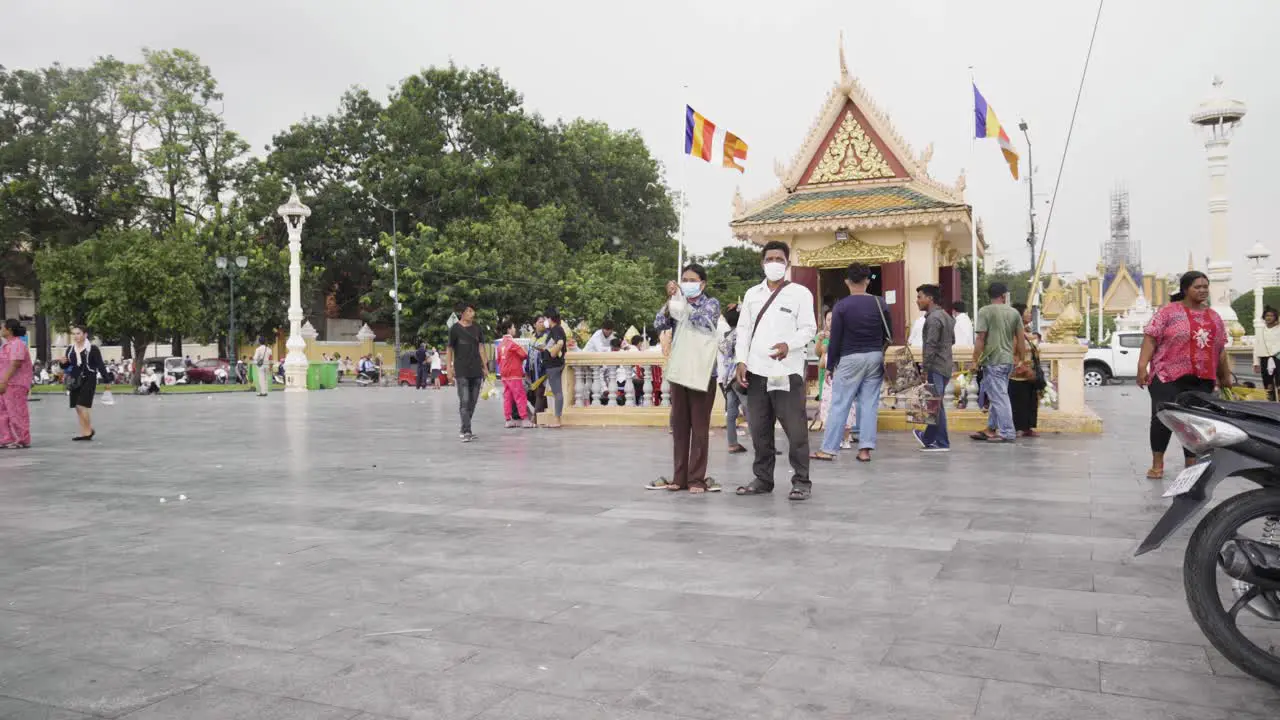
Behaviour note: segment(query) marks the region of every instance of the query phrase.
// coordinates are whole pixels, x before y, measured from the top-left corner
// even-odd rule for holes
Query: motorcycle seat
[[[1251,401],[1227,401],[1205,393],[1189,392],[1179,396],[1175,404],[1208,409],[1229,416],[1259,420],[1280,424],[1280,403]]]

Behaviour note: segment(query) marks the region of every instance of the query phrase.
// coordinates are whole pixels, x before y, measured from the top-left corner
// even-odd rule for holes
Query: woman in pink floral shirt
[[[28,449],[31,443],[28,398],[33,379],[33,370],[28,348],[24,340],[25,329],[16,319],[7,319],[0,328],[0,337],[5,341],[0,351],[0,447],[7,449]]]
[[[1147,474],[1148,479],[1161,479],[1164,473],[1164,456],[1171,438],[1171,431],[1155,416],[1161,405],[1175,400],[1180,393],[1189,391],[1212,392],[1216,383],[1227,386],[1230,378],[1229,361],[1226,354],[1227,332],[1221,317],[1208,306],[1209,283],[1205,274],[1191,270],[1180,278],[1180,291],[1171,298],[1171,302],[1158,311],[1147,326],[1140,356],[1137,381],[1139,386],[1149,388],[1152,404],[1152,415],[1150,423],[1150,442],[1153,456],[1152,465]],[[1186,465],[1194,464],[1195,456],[1184,451]]]

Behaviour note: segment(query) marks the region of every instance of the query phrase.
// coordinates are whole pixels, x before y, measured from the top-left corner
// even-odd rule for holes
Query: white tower
[[[286,346],[285,370],[286,392],[305,392],[307,388],[306,379],[309,364],[305,354],[305,342],[302,332],[303,313],[300,298],[300,282],[301,276],[300,257],[302,228],[312,211],[301,203],[295,189],[286,203],[278,208],[277,213],[285,220],[290,254],[290,304],[288,310],[288,319],[290,323],[290,331]]]
[[[1227,98],[1222,88],[1222,78],[1214,76],[1211,96],[1199,105],[1189,118],[1203,133],[1209,168],[1210,260],[1207,271],[1211,284],[1210,302],[1234,336],[1240,327],[1236,315],[1230,304],[1230,290],[1232,270],[1227,219],[1228,202],[1227,189],[1228,147],[1235,130],[1241,123],[1246,111],[1245,103]]]

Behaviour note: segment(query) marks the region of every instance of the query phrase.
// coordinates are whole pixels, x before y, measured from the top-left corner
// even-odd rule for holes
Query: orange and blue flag
[[[974,84],[973,89],[974,95],[975,135],[977,139],[990,138],[996,138],[1014,179],[1018,180],[1019,176],[1018,166],[1019,158],[1018,154],[1014,149],[1009,137],[1001,125],[994,111],[988,104]]]
[[[747,157],[748,145],[734,134],[726,131],[723,152],[723,167],[736,169],[741,173],[745,173],[745,168],[736,161],[740,160],[745,161]]]
[[[712,145],[715,134],[716,126],[711,122],[688,106],[686,106],[685,154],[698,157],[707,162],[711,162],[712,154]]]

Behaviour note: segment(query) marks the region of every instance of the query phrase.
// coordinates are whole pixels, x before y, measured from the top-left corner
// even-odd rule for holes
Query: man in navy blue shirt
[[[872,450],[876,447],[878,412],[884,365],[884,353],[889,337],[889,309],[882,299],[867,292],[871,277],[871,268],[855,262],[848,269],[845,282],[851,294],[836,303],[832,311],[832,326],[827,355],[828,376],[832,378],[832,397],[828,418],[846,418],[856,400],[859,437],[858,461],[870,463]],[[822,449],[812,455],[813,459],[831,461],[838,452],[843,432],[843,422],[829,422],[824,432]]]

